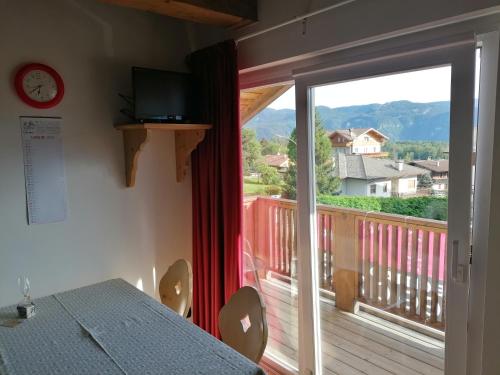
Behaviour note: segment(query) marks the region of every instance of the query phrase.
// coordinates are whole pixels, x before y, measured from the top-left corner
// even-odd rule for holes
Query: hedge
[[[339,196],[319,195],[317,200],[320,204],[359,209],[366,211],[374,211],[394,214],[447,221],[447,215],[448,199],[445,197],[435,197],[429,196],[406,198],[388,197],[390,198],[380,197],[348,196]]]

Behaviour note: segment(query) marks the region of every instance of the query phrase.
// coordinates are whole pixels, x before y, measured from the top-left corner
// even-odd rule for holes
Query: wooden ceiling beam
[[[226,0],[100,0],[108,3],[152,12],[189,21],[225,27],[234,27],[243,25],[257,21],[257,0],[240,0],[236,1]]]
[[[255,89],[242,90],[240,94],[240,112],[241,126],[243,126],[256,115],[275,100],[286,92],[292,85],[290,83],[285,85],[281,85],[255,88]]]

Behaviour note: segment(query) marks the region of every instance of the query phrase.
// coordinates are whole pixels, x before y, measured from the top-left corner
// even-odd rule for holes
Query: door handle
[[[464,264],[459,261],[459,240],[453,240],[452,243],[452,280],[457,283],[465,283],[467,280],[467,271],[468,265]]]

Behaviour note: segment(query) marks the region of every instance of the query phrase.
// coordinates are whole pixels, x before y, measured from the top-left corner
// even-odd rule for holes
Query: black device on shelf
[[[139,67],[132,67],[134,115],[135,119],[140,122],[160,122],[191,123],[199,121],[199,99],[197,93],[198,91],[193,76],[188,73],[183,73],[143,68]]]

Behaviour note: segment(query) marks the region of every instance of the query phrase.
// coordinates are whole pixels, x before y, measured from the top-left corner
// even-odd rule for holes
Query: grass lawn
[[[244,179],[243,191],[245,196],[260,195],[272,195],[268,192],[272,189],[273,190],[279,189],[279,187],[274,185],[267,185],[259,183],[257,177],[251,177],[245,176]]]
[[[256,184],[250,183],[244,183],[243,189],[244,193],[244,195],[261,195],[265,193],[265,189],[267,185]]]

